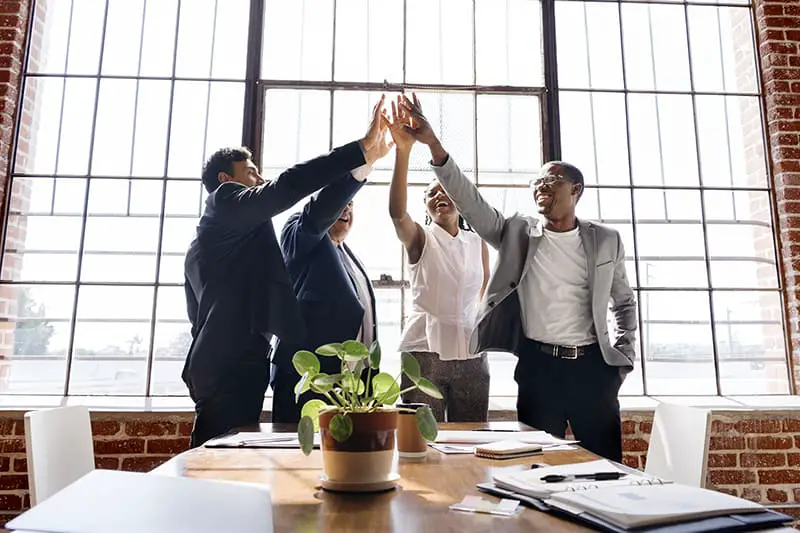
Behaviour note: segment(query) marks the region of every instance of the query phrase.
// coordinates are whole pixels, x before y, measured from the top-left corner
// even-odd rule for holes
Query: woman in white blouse
[[[412,310],[401,338],[399,350],[412,353],[420,363],[422,375],[433,381],[442,393],[444,400],[436,400],[416,390],[403,394],[404,403],[429,403],[437,420],[452,422],[486,421],[488,413],[489,372],[486,354],[471,355],[468,351],[468,341],[475,324],[479,302],[489,277],[488,250],[478,235],[469,229],[451,199],[437,181],[433,180],[425,190],[426,216],[424,225],[414,222],[407,212],[407,182],[410,153],[415,140],[401,127],[408,123],[409,117],[399,97],[397,104],[392,101],[393,123],[390,129],[396,148],[396,159],[390,191],[389,211],[398,237],[403,244],[408,258],[412,297]],[[406,388],[412,383],[403,375],[401,387]]]

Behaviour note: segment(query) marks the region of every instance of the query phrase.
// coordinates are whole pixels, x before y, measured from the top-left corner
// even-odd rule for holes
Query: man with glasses
[[[611,460],[622,461],[621,424],[617,395],[625,375],[632,370],[635,353],[636,303],[626,275],[624,247],[619,232],[600,224],[575,218],[575,209],[584,189],[583,175],[575,166],[562,162],[550,162],[543,166],[531,187],[540,217],[516,216],[506,217],[487,203],[473,183],[464,176],[451,156],[444,149],[427,121],[415,96],[414,101],[404,100],[412,116],[408,129],[420,141],[430,147],[433,171],[466,220],[485,241],[499,251],[498,260],[488,286],[470,343],[470,352],[497,351],[511,352],[519,356],[514,376],[518,386],[517,412],[521,422],[563,438],[568,422],[574,435],[586,449]],[[607,329],[609,302],[615,323],[615,336],[612,344]]]

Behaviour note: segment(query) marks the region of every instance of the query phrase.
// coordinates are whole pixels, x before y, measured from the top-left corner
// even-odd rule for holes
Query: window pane
[[[626,185],[630,183],[628,159],[625,102],[623,93],[599,93],[567,92],[561,91],[559,97],[562,158],[581,169],[587,184]]]
[[[153,302],[153,289],[144,287],[106,287],[82,286],[79,293],[72,368],[70,378],[70,395],[143,395],[146,376],[147,356],[150,338],[150,320]]]
[[[330,111],[331,97],[329,91],[301,91],[270,89],[265,93],[264,112],[264,121],[261,172],[265,179],[275,178],[282,172],[298,163],[328,152],[330,144]],[[367,124],[365,121],[359,136],[348,140],[347,142],[360,138],[366,131]]]
[[[588,88],[619,89],[623,88],[622,60],[620,42],[620,28],[618,6],[612,3],[584,2],[574,2],[556,2],[556,28],[559,80],[559,86],[563,88]]]
[[[471,84],[475,82],[473,62],[473,3],[459,0],[406,0],[406,81],[413,83]]]
[[[511,96],[477,95],[478,148],[478,181],[484,183],[512,184],[517,183],[527,184],[532,180],[542,163],[541,146],[540,109],[538,96]]]
[[[751,21],[751,11],[747,8],[740,8],[700,6],[688,6],[687,12],[691,42],[692,68],[695,90],[714,92],[749,92],[754,93],[758,91],[758,81],[753,46],[753,35]]]
[[[135,176],[146,177],[163,177],[166,169],[165,163],[167,146],[167,135],[170,117],[170,100],[172,85],[169,81],[140,80],[138,84],[138,95],[136,112],[135,133],[133,137],[132,160],[131,174]]]
[[[783,307],[779,292],[749,291],[716,291],[713,298],[717,344],[720,361],[721,393],[732,395],[765,394],[789,394],[789,389],[783,319]]]
[[[95,131],[92,167],[92,174],[104,176],[129,176],[131,172],[131,164],[137,92],[137,81],[131,80],[104,79],[100,81],[100,86]]]
[[[187,395],[187,389],[181,378],[183,367],[191,342],[191,328],[187,318],[185,294],[183,287],[159,287],[157,294],[156,322],[151,383],[151,395]]]
[[[217,0],[194,0],[190,2],[180,2],[180,19],[176,57],[175,74],[180,77],[210,78],[212,67],[212,49],[217,40],[215,34],[215,15]],[[235,34],[244,32],[232,32]]]
[[[81,217],[10,215],[7,221],[7,235],[5,251],[3,279],[19,281],[74,281],[76,277],[77,255],[81,229]]]
[[[477,85],[490,85],[541,86],[543,82],[541,31],[541,3],[528,0],[506,0],[502,3],[495,0],[475,0]]]
[[[141,56],[141,76],[171,76],[175,59],[175,37],[178,12],[178,0],[158,0],[157,9],[152,8],[153,2],[147,2],[144,18],[144,27]]]
[[[335,91],[333,95],[333,127],[332,135],[334,147],[360,139],[364,136],[372,117],[372,112],[382,93],[378,92],[346,91]],[[377,169],[393,169],[394,157],[388,156],[376,162],[373,166]],[[390,106],[390,101],[395,99],[397,95],[386,92],[385,106]],[[328,118],[321,113],[316,119]],[[297,130],[303,132],[304,138],[306,134],[304,130]],[[320,131],[317,135],[321,136],[324,132]]]
[[[709,297],[706,291],[640,291],[639,309],[642,319],[642,337],[645,350],[645,360],[649,395],[688,395],[717,394],[709,313]]]
[[[680,6],[660,5],[656,4],[638,5],[624,2],[621,6],[622,13],[623,39],[627,88],[637,90],[666,90],[687,91],[691,89],[690,84],[689,65],[684,8]]]
[[[139,71],[139,55],[145,6],[144,0],[109,0],[103,54],[102,75],[121,75],[136,76]],[[81,38],[76,34],[74,38]]]
[[[106,0],[73,0],[71,18],[71,37],[69,41],[66,73],[71,74],[97,74],[100,66],[99,62],[101,58],[101,44],[103,36],[103,29]]]
[[[215,36],[213,48],[211,78],[221,78],[243,80],[246,75],[248,31],[235,31],[250,19],[250,0],[215,0],[216,4],[215,23]],[[203,39],[208,40],[208,35],[204,35]]]
[[[694,133],[694,118],[691,97],[682,95],[665,95],[629,94],[628,99],[632,170],[634,184],[643,185],[678,186],[695,186],[699,184]]]
[[[385,80],[396,83],[403,81],[403,24],[404,8],[402,0],[383,0],[379,2],[364,0],[349,0],[345,2],[336,2],[336,22],[335,65],[334,80],[341,81],[381,82]]]
[[[265,4],[264,23],[262,75],[265,79],[311,80],[331,80],[331,70],[333,35],[333,8],[334,2],[330,0],[316,1],[301,0],[289,2],[282,0],[267,0]]]
[[[66,64],[70,23],[71,2],[65,2],[61,0],[38,0],[34,5],[31,46],[29,47],[28,66],[29,72],[57,74],[63,74],[66,70]]]
[[[74,78],[65,80],[64,94],[57,166],[57,173],[83,175],[88,172],[90,148],[92,143],[94,107],[97,80],[89,79]]]
[[[21,135],[18,144],[15,162],[15,172],[22,173],[51,174],[55,172],[58,157],[59,129],[62,120],[61,115],[64,87],[64,80],[59,78],[26,78],[24,85],[24,94],[20,116],[25,120],[30,120],[30,126],[26,135]]]
[[[5,394],[63,394],[66,366],[66,358],[69,341],[70,320],[74,301],[74,288],[70,286],[3,285],[0,289],[0,308],[6,321],[0,323],[0,329],[3,333],[4,356],[0,362],[0,390]]]

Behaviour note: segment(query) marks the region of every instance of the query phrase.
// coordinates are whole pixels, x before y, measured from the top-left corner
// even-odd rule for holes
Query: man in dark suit
[[[346,176],[326,187],[313,197],[301,212],[293,214],[287,221],[281,233],[280,244],[307,329],[305,338],[299,344],[281,339],[274,357],[275,370],[273,376],[273,422],[299,422],[302,405],[310,398],[317,397],[311,392],[305,392],[296,403],[294,389],[299,377],[292,364],[292,356],[300,349],[312,351],[325,344],[356,339],[369,346],[377,337],[374,293],[365,268],[344,242],[353,224],[353,197],[364,184],[358,173]],[[330,374],[340,373],[340,359],[330,357],[320,357],[321,371]]]
[[[274,180],[264,182],[245,148],[223,149],[211,156],[203,170],[203,182],[209,193],[205,210],[185,259],[185,288],[192,341],[182,375],[194,402],[196,414],[191,442],[193,447],[235,428],[258,423],[269,381],[269,340],[274,335],[289,342],[298,342],[306,337],[306,328],[270,219],[315,191],[350,174],[352,170],[372,163],[387,153],[386,124],[381,98],[374,110],[370,126],[364,137],[285,171]]]

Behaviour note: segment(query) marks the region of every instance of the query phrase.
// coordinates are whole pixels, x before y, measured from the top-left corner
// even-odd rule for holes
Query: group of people
[[[297,165],[267,182],[261,177],[246,148],[225,148],[210,156],[203,170],[203,182],[210,195],[185,260],[185,286],[192,341],[182,375],[196,408],[191,446],[259,421],[267,388],[273,387],[272,422],[297,422],[309,392],[296,399],[294,389],[300,377],[291,365],[294,353],[353,338],[369,346],[377,337],[377,319],[373,289],[364,267],[345,241],[354,221],[353,199],[365,183],[375,161],[395,150],[395,162],[389,197],[389,215],[408,259],[413,306],[397,350],[414,354],[424,374],[438,386],[444,397],[439,401],[414,391],[404,394],[402,401],[429,403],[438,421],[483,421],[487,419],[490,377],[486,352],[511,352],[518,357],[514,378],[518,386],[517,411],[519,421],[563,438],[568,425],[585,448],[611,460],[621,460],[621,424],[617,395],[625,375],[633,369],[636,322],[636,302],[626,276],[624,247],[617,231],[574,216],[585,184],[578,168],[560,161],[545,163],[531,186],[539,216],[516,215],[507,217],[488,204],[438,140],[416,97],[401,96],[386,109],[384,96],[376,103],[365,135],[322,156]],[[413,221],[407,210],[409,157],[415,142],[428,146],[434,178],[424,191],[425,221]],[[312,194],[303,210],[290,216],[277,240],[271,218]],[[338,359],[321,357],[322,372],[338,373]],[[606,326],[609,304],[616,324],[613,339]],[[487,244],[499,252],[491,273]]]

